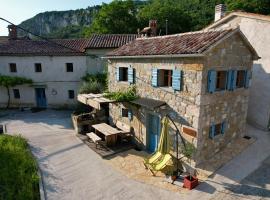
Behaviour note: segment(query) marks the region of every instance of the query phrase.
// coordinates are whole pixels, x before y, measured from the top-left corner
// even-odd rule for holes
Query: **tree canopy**
[[[114,0],[109,4],[105,4],[103,3],[102,7],[98,13],[94,16],[94,20],[90,28],[86,28],[84,32],[85,35],[88,36],[94,33],[100,33],[104,34],[109,33],[113,34],[119,33],[117,34],[126,33],[136,33],[137,27],[138,29],[138,24],[136,16],[137,14],[137,10],[133,1],[131,0]]]
[[[168,24],[168,34],[199,30],[210,24],[214,19],[215,5],[222,3],[226,4],[228,8],[228,11],[237,10],[265,14],[270,14],[270,0],[155,0],[143,1],[121,0],[114,0],[108,4],[103,4],[101,9],[94,17],[94,21],[90,27],[85,28],[85,36],[88,36],[94,33],[112,33],[110,34],[119,33],[137,33],[138,28],[142,29],[147,26],[150,19],[154,19],[158,20],[158,31],[163,36],[166,32],[166,19]]]

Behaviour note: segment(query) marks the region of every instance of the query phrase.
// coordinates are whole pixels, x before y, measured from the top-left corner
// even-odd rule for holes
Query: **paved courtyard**
[[[56,111],[49,110],[36,113],[11,111],[11,115],[0,118],[0,123],[6,123],[8,132],[12,134],[21,134],[28,139],[33,152],[39,163],[43,175],[46,198],[50,200],[74,199],[79,200],[114,199],[118,200],[125,199],[171,199],[233,199],[239,200],[248,199],[270,199],[270,138],[269,133],[260,132],[253,128],[249,127],[250,134],[258,133],[262,135],[253,145],[244,152],[219,170],[214,177],[203,183],[195,190],[181,194],[169,191],[128,178],[123,174],[115,170],[105,162],[75,136],[70,121],[70,112],[64,111]],[[264,162],[260,162],[263,158]]]

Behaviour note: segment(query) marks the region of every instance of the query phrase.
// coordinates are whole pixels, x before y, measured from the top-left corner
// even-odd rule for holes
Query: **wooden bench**
[[[86,134],[89,138],[90,139],[96,144],[96,149],[97,147],[97,146],[102,140],[100,137],[93,132],[88,133]]]
[[[116,127],[121,130],[121,135],[120,135],[122,143],[124,141],[130,141],[131,137],[131,127],[128,125],[120,121],[117,121],[116,123]]]

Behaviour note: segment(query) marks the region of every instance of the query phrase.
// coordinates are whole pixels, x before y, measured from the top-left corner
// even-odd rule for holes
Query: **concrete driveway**
[[[165,200],[184,199],[201,199],[199,200],[210,199],[214,200],[224,199],[229,200],[234,199],[238,200],[251,199],[270,199],[270,134],[248,126],[248,134],[253,136],[257,141],[215,173],[216,174],[191,192],[177,194],[170,191],[165,190],[133,180],[129,179],[122,174],[114,170],[109,166],[97,155],[76,137],[72,128],[70,118],[70,112],[47,110],[39,113],[21,112],[10,112],[8,117],[0,118],[0,123],[6,123],[9,134],[20,134],[27,138],[34,154],[37,159],[44,178],[44,185],[47,199],[52,200],[98,200],[96,199],[125,200],[152,200],[167,199]]]
[[[47,199],[52,200],[80,200],[113,199],[117,200],[146,199],[179,199],[180,195],[132,180],[117,172],[103,162],[101,158],[92,151],[75,136],[71,126],[70,117],[70,112],[51,111],[49,110],[36,113],[24,112],[14,112],[7,118],[0,118],[0,123],[6,123],[8,132],[12,134],[20,134],[27,138],[34,154],[37,159],[44,178],[44,185]]]

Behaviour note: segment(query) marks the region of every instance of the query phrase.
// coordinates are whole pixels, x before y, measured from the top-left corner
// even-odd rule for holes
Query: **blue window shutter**
[[[128,119],[131,121],[133,119],[133,115],[132,110],[129,110],[128,113]]]
[[[116,80],[119,81],[120,81],[120,70],[118,66],[116,69]]]
[[[221,134],[224,134],[226,129],[227,123],[224,121],[221,126]]]
[[[128,69],[128,81],[130,84],[134,84],[134,68],[132,68],[131,65]]]
[[[216,88],[216,71],[214,70],[210,70],[208,73],[208,92],[212,93],[215,92]]]
[[[231,88],[232,91],[236,89],[237,73],[237,70],[233,70],[232,74],[233,72],[232,77],[232,84],[231,82],[232,86],[232,90]]]
[[[152,71],[152,78],[151,82],[153,87],[158,87],[158,69],[157,68],[153,68]]]
[[[245,75],[245,88],[249,88],[251,76],[251,71],[250,70],[246,70]]]
[[[181,89],[181,85],[182,71],[180,70],[173,70],[172,83],[172,88],[175,90],[180,91]]]
[[[231,70],[229,70],[227,74],[227,84],[226,89],[230,91],[232,90],[232,85],[233,71]]]
[[[213,123],[210,127],[209,134],[209,138],[212,139],[214,138],[215,130],[215,126]]]

